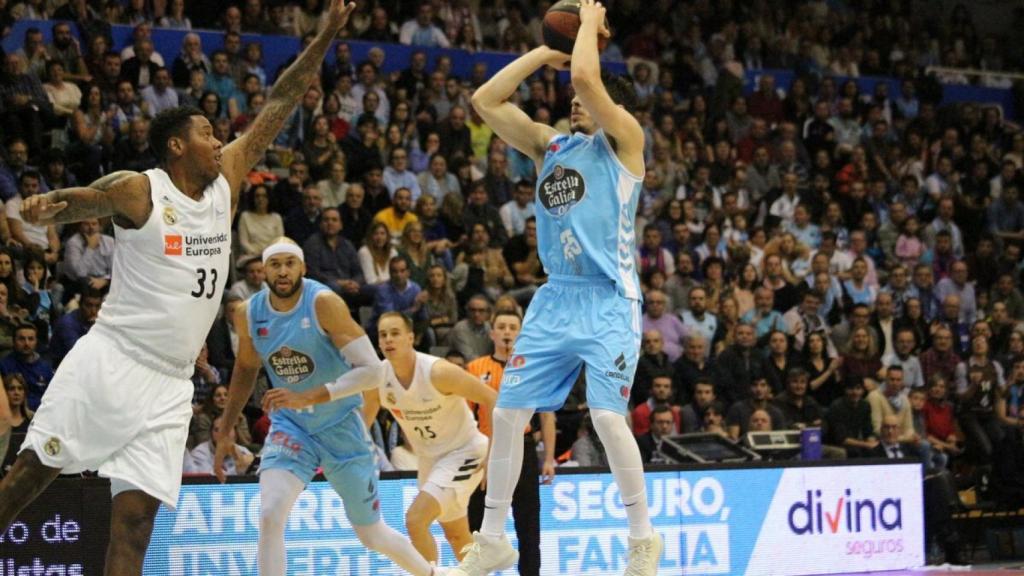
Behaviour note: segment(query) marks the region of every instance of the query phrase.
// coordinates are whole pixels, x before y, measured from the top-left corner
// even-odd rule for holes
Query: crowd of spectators
[[[828,458],[894,455],[885,437],[912,444],[933,471],[958,466],[980,483],[999,476],[999,464],[1019,458],[1024,422],[1024,297],[1018,289],[1024,233],[1024,134],[995,107],[972,103],[939,107],[941,85],[921,71],[932,64],[1020,71],[1022,45],[977,33],[966,10],[931,19],[910,11],[911,2],[852,1],[841,11],[824,1],[678,2],[611,2],[616,35],[604,57],[626,61],[643,106],[636,113],[645,130],[647,167],[638,210],[636,257],[644,288],[643,342],[630,400],[631,421],[647,462],[657,462],[662,437],[705,430],[742,442],[745,432],[822,426]],[[452,57],[415,50],[399,72],[383,73],[390,43],[520,52],[538,43],[545,3],[439,1],[413,3],[361,2],[343,36],[377,43],[365,60],[354,61],[350,43],[340,41],[244,191],[233,247],[236,276],[196,368],[190,470],[208,467],[213,423],[223,406],[237,342],[230,312],[264,285],[260,252],[274,238],[287,234],[304,248],[309,276],[334,288],[372,335],[382,313],[399,310],[415,318],[417,346],[469,361],[492,352],[489,318],[498,307],[525,309],[545,275],[537,254],[531,162],[492,134],[470,105],[471,92],[494,72],[478,61],[465,79],[452,75]],[[0,245],[0,368],[19,427],[25,427],[61,357],[94,321],[109,282],[114,244],[109,221],[62,227],[29,225],[18,216],[21,199],[50,189],[83,184],[114,170],[146,170],[157,163],[148,141],[149,120],[166,108],[191,104],[209,118],[224,143],[242,133],[259,111],[278,71],[263,68],[261,42],[243,42],[241,33],[309,35],[320,26],[321,2],[191,6],[186,0],[92,3],[0,2],[0,28],[15,18],[54,19],[49,45],[38,28],[27,29],[21,50],[3,55],[0,94],[4,155],[0,171]],[[525,82],[515,99],[533,119],[566,130],[572,85],[550,68]],[[198,35],[186,34],[178,54],[158,54],[150,37],[154,26],[189,29],[192,25],[225,29],[223,49],[205,50]],[[559,453],[589,437],[585,403],[578,387],[559,417]],[[257,453],[268,425],[258,406],[264,380],[235,430],[241,444]],[[793,69],[793,84],[781,86],[765,73],[749,96],[741,91],[744,67]],[[900,78],[899,94],[888,94],[886,82],[863,94],[850,78],[864,74]],[[130,45],[113,46],[109,23],[134,25]],[[237,464],[243,471],[252,456],[240,451]],[[592,439],[586,452],[601,461]]]

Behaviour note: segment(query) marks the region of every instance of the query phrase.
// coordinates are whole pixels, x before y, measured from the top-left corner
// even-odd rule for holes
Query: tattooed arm
[[[0,395],[0,461],[6,455],[11,434],[13,418],[8,401],[6,393]]]
[[[266,102],[250,128],[239,138],[223,149],[222,171],[230,184],[232,193],[232,211],[235,211],[241,186],[249,171],[261,158],[276,137],[304,94],[319,74],[324,57],[332,41],[344,26],[355,7],[355,3],[344,0],[331,0],[327,24],[312,42],[282,74],[275,83]]]
[[[144,174],[125,171],[119,171],[106,176],[84,187],[67,188],[32,196],[23,201],[20,211],[23,220],[28,223],[43,225],[74,222],[94,218],[114,217],[118,225],[124,228],[137,228],[142,226],[149,217],[152,204],[150,197],[149,178]]]

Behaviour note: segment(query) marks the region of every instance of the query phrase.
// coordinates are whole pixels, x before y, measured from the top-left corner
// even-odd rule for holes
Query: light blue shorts
[[[514,354],[507,362],[496,406],[506,408],[529,408],[544,412],[559,410],[572,389],[582,367],[586,365],[587,402],[589,406],[625,414],[639,354],[641,335],[640,302],[622,297],[610,280],[601,279],[553,276],[536,293],[529,306],[522,330],[515,342]]]
[[[278,469],[290,472],[307,484],[314,476],[318,468],[322,468],[325,477],[344,502],[346,516],[353,525],[368,525],[376,523],[379,519],[378,468],[371,440],[360,416],[359,410],[352,410],[339,422],[312,435],[300,426],[284,418],[273,419],[261,456],[260,471]]]

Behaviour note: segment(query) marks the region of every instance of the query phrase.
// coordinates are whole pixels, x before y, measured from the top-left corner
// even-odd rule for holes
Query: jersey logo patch
[[[178,221],[178,217],[175,210],[173,206],[165,206],[162,213],[163,217],[163,221],[168,225],[175,225]]]
[[[259,327],[257,330],[257,336],[261,338],[266,338],[269,334],[269,329],[265,327]]]
[[[552,171],[540,184],[538,188],[539,200],[550,215],[557,217],[564,216],[576,205],[584,200],[586,193],[586,187],[584,179],[578,171],[557,164]]]
[[[181,256],[183,249],[183,240],[181,235],[169,235],[164,235],[164,254],[170,256]]]
[[[305,379],[315,371],[315,363],[311,357],[301,352],[293,350],[287,347],[283,347],[269,355],[268,361],[275,374],[289,384],[295,384]]]
[[[390,392],[389,391],[386,395],[386,402],[393,405],[397,403],[396,397],[395,397],[394,393]]]
[[[514,368],[520,368],[525,365],[526,361],[525,357],[521,355],[515,355],[510,359],[509,364]]]

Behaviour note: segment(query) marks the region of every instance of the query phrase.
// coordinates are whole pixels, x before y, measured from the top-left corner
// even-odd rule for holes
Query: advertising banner
[[[774,468],[655,472],[645,475],[652,520],[666,543],[659,575],[781,575],[843,573],[915,567],[924,564],[922,485],[920,465],[898,465]],[[259,514],[258,484],[184,485],[177,511],[160,510],[144,573],[183,576],[255,575]],[[546,575],[621,575],[627,559],[626,514],[610,474],[560,474],[552,486],[541,486],[542,573]],[[326,482],[315,482],[300,496],[286,526],[289,576],[401,574],[391,561],[362,547],[345,516],[343,503]],[[381,515],[390,526],[403,531],[405,511],[417,493],[414,479],[381,481],[379,491]],[[435,525],[442,565],[454,565],[454,556]],[[508,534],[515,535],[511,516],[507,524]]]

